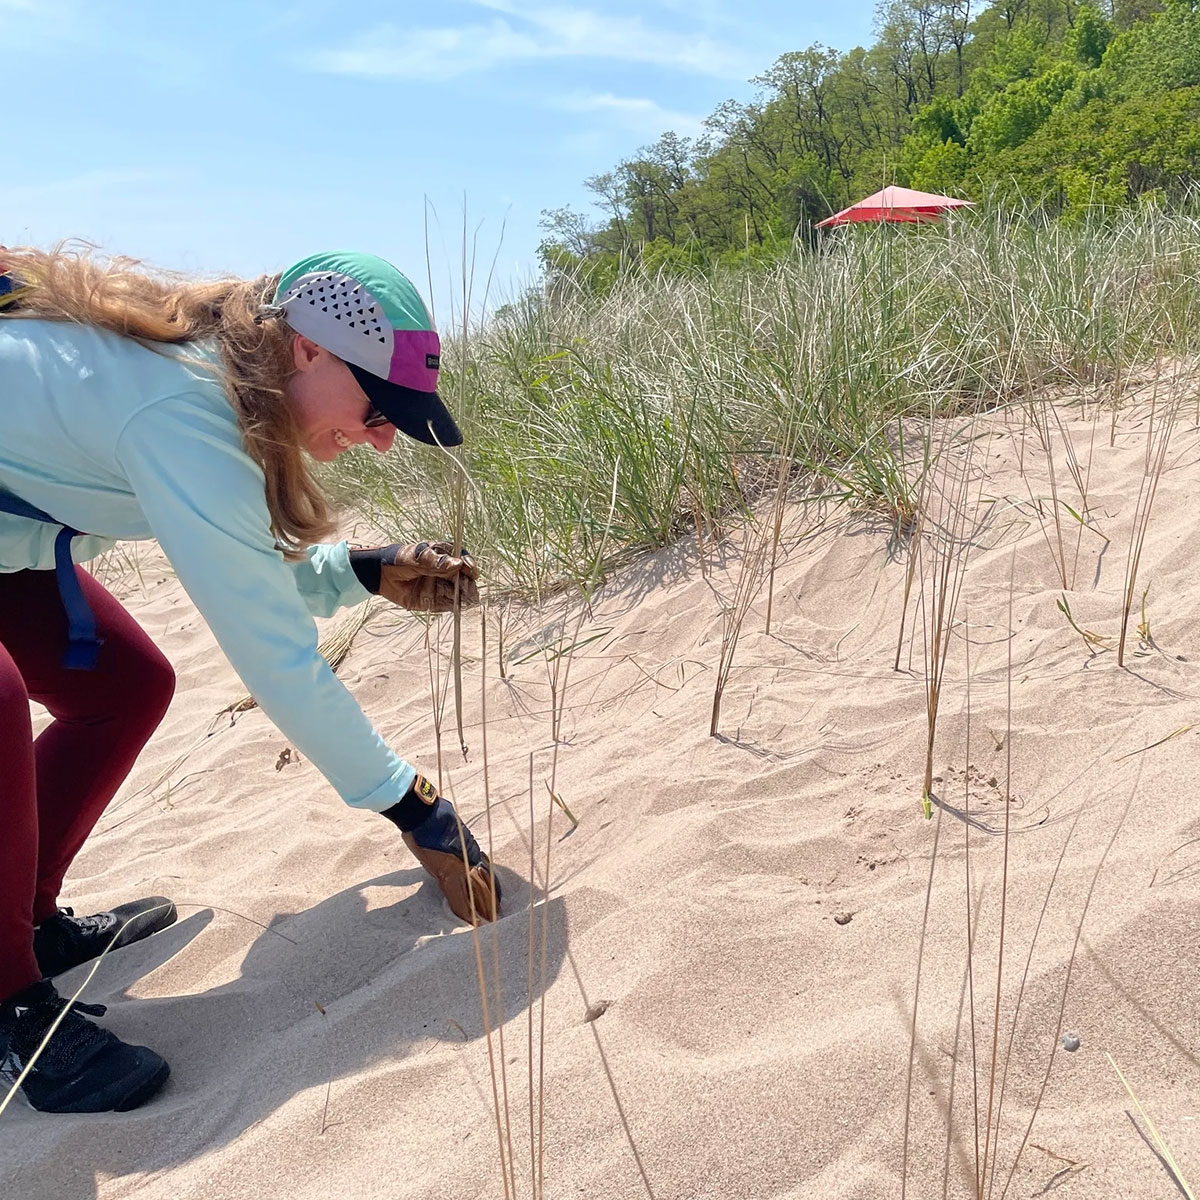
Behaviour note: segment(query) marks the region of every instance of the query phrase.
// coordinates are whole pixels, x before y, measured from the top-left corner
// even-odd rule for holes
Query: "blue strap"
[[[68,622],[68,646],[62,662],[64,668],[74,670],[90,670],[95,667],[99,649],[103,642],[97,635],[95,618],[83,593],[71,554],[71,541],[80,532],[64,525],[56,537],[54,547],[56,579]],[[7,491],[0,489],[0,511],[54,525],[63,524],[48,514]]]
[[[10,492],[0,488],[0,511],[46,523],[58,525],[62,524],[43,510],[36,507]]]
[[[62,662],[64,668],[74,670],[91,670],[95,667],[102,640],[97,637],[95,617],[84,595],[71,554],[71,541],[79,532],[65,525],[56,536],[54,550],[58,587],[68,621],[68,647]]]

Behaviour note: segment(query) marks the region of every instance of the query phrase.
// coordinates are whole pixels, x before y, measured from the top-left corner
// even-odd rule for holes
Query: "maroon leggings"
[[[104,642],[94,671],[66,670],[60,665],[67,645],[66,619],[53,570],[0,574],[0,1000],[41,978],[33,951],[33,925],[55,913],[59,890],[68,867],[164,715],[174,690],[174,672],[167,661],[117,600],[83,569],[77,572]],[[54,721],[33,740],[28,699],[44,704]]]

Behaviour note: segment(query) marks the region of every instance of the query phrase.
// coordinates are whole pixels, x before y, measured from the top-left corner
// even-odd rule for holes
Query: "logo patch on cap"
[[[427,354],[426,357],[425,364],[427,369],[436,370],[440,368],[440,354]]]

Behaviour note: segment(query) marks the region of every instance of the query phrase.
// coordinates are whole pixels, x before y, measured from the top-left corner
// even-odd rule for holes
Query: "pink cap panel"
[[[435,392],[437,388],[438,372],[440,365],[440,340],[436,331],[395,329],[393,336],[393,350],[387,379],[391,382],[423,392]]]

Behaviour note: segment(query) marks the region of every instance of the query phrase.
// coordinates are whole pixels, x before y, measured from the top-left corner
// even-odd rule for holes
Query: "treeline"
[[[1114,0],[1105,9],[1072,0],[998,0],[981,10],[969,0],[884,0],[877,12],[878,41],[843,54],[820,45],[782,55],[756,82],[761,91],[751,103],[724,102],[706,121],[706,135],[693,140],[668,132],[617,166],[586,181],[602,216],[598,221],[569,208],[543,212],[542,262],[550,278],[582,269],[599,288],[633,262],[652,271],[774,255],[797,236],[811,236],[814,223],[889,182],[974,199],[1035,203],[1057,216],[1095,206],[1172,201],[1187,193],[1200,177],[1200,0]]]

